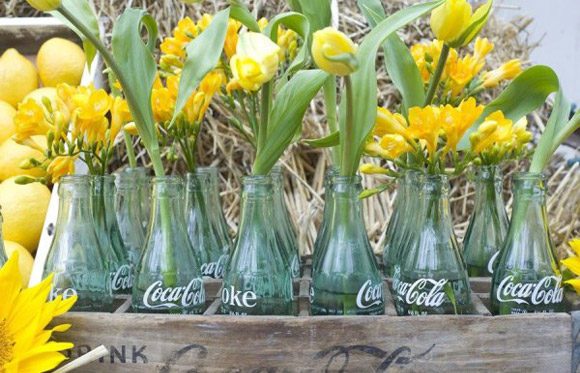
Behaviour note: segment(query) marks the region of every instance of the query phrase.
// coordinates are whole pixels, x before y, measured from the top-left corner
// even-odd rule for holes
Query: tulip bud
[[[490,0],[485,4],[472,13],[472,8],[467,0],[446,0],[445,3],[438,7],[432,12],[430,22],[432,30],[437,39],[441,40],[451,47],[456,48],[469,44],[479,33],[487,21],[491,12],[491,7],[494,0]]]
[[[277,74],[279,63],[279,55],[280,47],[269,38],[263,34],[252,32],[247,32],[240,35],[236,50],[236,54],[230,59],[230,65],[234,78],[244,90],[255,91],[259,90],[262,85],[270,81]]]
[[[313,59],[319,68],[327,72],[335,75],[344,76],[349,75],[358,69],[358,63],[356,57],[357,46],[343,33],[331,27],[327,27],[314,33],[313,37],[312,52]]]
[[[34,8],[38,10],[46,12],[56,10],[61,4],[61,0],[27,0],[28,3]]]

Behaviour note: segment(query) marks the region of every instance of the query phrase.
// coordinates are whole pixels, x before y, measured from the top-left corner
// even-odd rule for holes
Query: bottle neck
[[[209,194],[210,180],[209,175],[197,173],[188,173],[186,176],[186,182],[185,186],[186,190],[185,198],[186,198],[185,204],[187,213],[190,214],[195,211],[202,211],[205,219],[206,201],[205,196]]]
[[[474,178],[475,186],[475,210],[477,211],[483,209],[494,209],[498,211],[505,211],[502,195],[503,185],[503,179],[501,169],[497,166],[481,166],[476,169]]]
[[[153,225],[161,222],[167,225],[171,225],[175,224],[175,221],[183,221],[183,182],[181,178],[173,176],[167,176],[163,177],[154,177],[151,182],[153,187],[152,202],[152,211],[151,216]],[[172,218],[178,219],[171,222],[167,221],[168,218]],[[161,213],[168,214],[165,218],[161,218]]]
[[[91,184],[89,176],[72,175],[63,177],[60,181],[58,190],[59,198],[59,211],[56,226],[63,227],[70,223],[92,221]]]
[[[251,176],[243,178],[242,205],[242,214],[240,224],[240,232],[245,231],[246,226],[257,221],[261,221],[266,224],[271,224],[271,219],[273,219],[273,196],[274,190],[272,180],[270,176]]]
[[[452,233],[453,229],[451,218],[449,200],[449,181],[447,177],[443,175],[427,175],[422,184],[424,221],[419,224],[430,227],[438,227],[435,229],[443,229],[451,231]]]
[[[510,235],[517,235],[522,229],[529,230],[537,235],[540,231],[548,240],[549,238],[547,219],[545,179],[543,175],[536,173],[519,173],[514,176],[514,202],[512,216],[512,222]]]
[[[335,226],[352,227],[352,229],[358,230],[361,226],[364,227],[361,204],[359,197],[360,192],[362,191],[361,180],[360,176],[345,177],[341,176],[336,176],[334,179],[332,189],[333,193],[333,203],[332,224]]]

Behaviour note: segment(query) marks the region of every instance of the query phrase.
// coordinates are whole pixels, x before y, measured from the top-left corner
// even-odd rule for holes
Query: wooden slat
[[[475,314],[481,315],[484,316],[491,316],[491,312],[489,310],[484,304],[480,298],[477,294],[471,293],[471,298],[474,309]]]
[[[393,316],[397,316],[396,307],[395,309],[394,299],[389,287],[389,283],[386,281],[384,281],[383,286],[384,297],[385,303],[385,315]]]
[[[68,39],[77,43],[81,43],[77,35],[55,18],[49,17],[43,17],[39,18],[0,18],[0,55],[5,50],[9,48],[16,48],[21,54],[30,55],[36,54],[41,44],[50,38],[57,37]]]
[[[391,317],[387,316],[351,317],[243,317],[120,314],[87,314],[71,313],[57,320],[73,324],[71,330],[58,338],[75,343],[73,357],[103,343],[110,351],[110,356],[85,368],[82,372],[130,372],[217,371],[273,371],[304,372],[337,371],[364,372],[402,369],[418,372],[467,371],[568,372],[571,366],[572,346],[572,322],[569,314],[536,314],[498,317],[462,316]]]

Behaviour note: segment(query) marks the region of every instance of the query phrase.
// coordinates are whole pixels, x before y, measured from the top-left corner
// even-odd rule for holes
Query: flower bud
[[[521,61],[518,59],[514,59],[507,62],[498,68],[494,70],[488,72],[484,74],[481,78],[483,82],[482,84],[484,88],[493,88],[499,85],[500,82],[504,80],[511,80],[518,76],[522,72]]]
[[[252,32],[247,32],[240,35],[236,50],[236,54],[231,58],[230,65],[234,79],[244,89],[250,91],[256,91],[260,89],[262,85],[270,81],[276,74],[278,70],[280,47],[269,38],[263,34]]]
[[[389,171],[386,169],[377,165],[370,163],[366,163],[368,164],[363,164],[359,167],[359,171],[364,174],[381,174],[388,175]]]
[[[61,0],[27,0],[28,3],[34,8],[38,10],[46,12],[56,10],[61,4]]]
[[[387,109],[378,106],[377,111],[377,115],[373,132],[377,136],[383,136],[387,134],[397,134],[405,137],[406,138],[410,138],[407,129],[407,123],[405,119],[401,114],[397,113],[393,114]]]
[[[485,24],[486,24],[490,14],[493,0],[490,0],[485,4],[472,13],[472,8],[467,0],[446,0],[445,3],[438,7],[432,12],[430,22],[432,30],[437,39],[441,40],[451,47],[456,48],[467,45],[478,35]]]
[[[313,59],[319,68],[331,74],[342,76],[351,75],[358,67],[358,63],[356,57],[357,46],[343,33],[331,27],[327,27],[314,33],[313,37],[312,52]]]

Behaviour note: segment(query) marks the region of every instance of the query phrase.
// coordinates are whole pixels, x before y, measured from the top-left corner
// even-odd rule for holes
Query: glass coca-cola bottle
[[[420,198],[422,199],[421,208],[415,216],[409,230],[408,243],[401,248],[398,259],[401,267],[395,267],[393,273],[393,288],[396,308],[399,315],[456,314],[472,313],[471,294],[466,267],[458,246],[451,219],[448,195],[449,191],[449,182],[447,177],[443,175],[429,175],[422,178]]]
[[[326,246],[326,242],[328,239],[328,227],[330,222],[333,204],[333,180],[338,174],[338,169],[335,167],[331,167],[326,170],[324,181],[324,205],[322,219],[313,247],[312,260],[312,269],[317,265],[324,247]]]
[[[464,256],[467,266],[469,275],[475,277],[489,277],[493,272],[493,262],[497,256],[502,245],[508,228],[508,220],[502,195],[503,185],[502,173],[499,166],[479,166],[475,171],[475,179],[476,189],[474,210],[463,242],[464,250]]]
[[[227,222],[225,218],[220,198],[218,169],[215,167],[198,167],[196,170],[196,174],[201,175],[207,175],[207,179],[208,186],[204,190],[204,197],[206,206],[208,206],[208,218],[218,242],[218,246],[221,247],[224,254],[229,255],[232,248],[232,239],[231,239]]]
[[[491,298],[491,309],[494,314],[507,314],[553,312],[559,312],[564,311],[562,278],[554,252],[547,221],[545,179],[541,173],[519,173],[514,176],[514,202],[511,220],[506,238],[495,267],[492,279]]]
[[[196,254],[199,259],[201,272],[204,277],[213,278],[222,278],[224,269],[227,259],[227,253],[224,253],[224,248],[218,244],[217,233],[213,228],[209,216],[209,211],[210,207],[206,205],[206,199],[204,196],[208,194],[210,185],[208,174],[198,174],[188,173],[186,181],[186,189],[185,212],[188,234],[193,247]]]
[[[222,308],[223,313],[233,315],[287,315],[293,313],[293,287],[290,269],[277,241],[273,223],[274,215],[273,185],[270,176],[250,176],[243,178],[242,205],[242,212],[238,235],[233,250],[226,267],[221,294]]]
[[[139,180],[134,172],[135,169],[127,169],[117,174],[116,179],[116,210],[119,229],[124,245],[128,251],[131,264],[135,267],[138,265],[139,261],[145,241],[145,233],[142,222],[141,200],[141,196],[138,191]]]
[[[187,228],[184,215],[183,181],[178,177],[168,176],[153,178],[153,199],[151,219],[144,249],[137,271],[133,289],[132,302],[134,311],[145,313],[165,313],[198,314],[203,312],[205,303],[205,292],[199,263],[187,234]]]
[[[62,177],[58,188],[59,200],[59,207],[54,236],[48,253],[43,272],[43,278],[54,272],[50,300],[62,295],[65,299],[75,295],[79,298],[71,310],[76,311],[107,312],[112,311],[113,296],[111,288],[110,269],[96,232],[96,225],[93,218],[91,203],[91,185],[89,176],[72,175]]]
[[[324,241],[320,258],[312,271],[312,282],[310,290],[311,311],[313,315],[374,315],[384,313],[383,281],[368,238],[362,215],[362,206],[359,196],[362,189],[360,176],[335,176],[333,184],[333,202],[330,222],[328,226],[328,239]]]
[[[300,277],[300,270],[301,266],[298,242],[296,235],[296,231],[284,198],[284,185],[282,169],[279,165],[275,165],[271,171],[271,175],[273,186],[273,205],[275,217],[272,222],[275,226],[278,242],[283,253],[287,259],[291,269],[293,278]]]
[[[114,176],[106,175],[108,176],[92,176],[92,206],[93,216],[96,226],[96,230],[100,243],[111,273],[111,288],[114,295],[123,294],[131,294],[133,279],[133,267],[129,258],[129,253],[124,244],[119,229],[115,212],[115,188],[114,184],[115,180]]]
[[[396,267],[400,265],[398,258],[403,246],[408,242],[409,228],[415,225],[414,216],[420,210],[419,205],[421,201],[419,197],[419,187],[423,174],[417,171],[409,170],[398,180],[397,193],[393,207],[393,213],[386,230],[383,251],[384,272],[386,276],[392,277]]]

